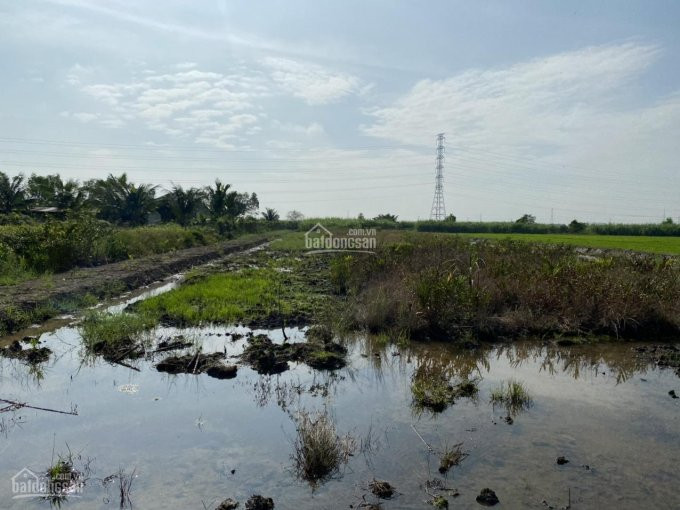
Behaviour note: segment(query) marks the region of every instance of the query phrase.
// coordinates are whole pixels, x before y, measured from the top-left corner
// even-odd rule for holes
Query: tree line
[[[119,225],[138,226],[148,223],[150,215],[157,213],[161,221],[174,222],[185,226],[197,221],[218,220],[222,219],[233,220],[258,213],[259,201],[256,193],[238,192],[229,185],[216,180],[211,186],[185,188],[175,185],[167,191],[156,185],[132,183],[124,172],[119,177],[111,174],[106,179],[91,179],[81,184],[73,179],[64,180],[57,174],[43,176],[34,174],[27,178],[22,174],[11,177],[0,171],[0,214],[37,212],[41,207],[53,207],[60,213],[90,211],[100,219]],[[268,208],[263,214],[264,219],[274,221],[279,219],[278,212]]]

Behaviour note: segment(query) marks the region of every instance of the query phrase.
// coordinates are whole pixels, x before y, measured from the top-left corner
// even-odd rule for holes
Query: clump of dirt
[[[89,349],[92,354],[100,356],[107,361],[115,363],[119,363],[125,360],[136,360],[145,356],[146,350],[142,343],[132,338],[125,338],[115,342],[98,341],[91,344]]]
[[[393,486],[388,482],[375,479],[369,483],[369,488],[372,493],[376,496],[382,499],[387,499],[391,498],[394,494],[395,490]]]
[[[278,374],[289,369],[287,361],[291,358],[288,353],[288,346],[274,344],[268,336],[264,335],[258,335],[248,339],[249,342],[241,356],[242,360],[251,365],[254,370],[261,374]]]
[[[48,347],[38,347],[38,343],[33,343],[33,346],[24,349],[20,341],[16,340],[6,348],[0,349],[0,355],[12,359],[17,359],[25,362],[29,364],[37,364],[45,362],[48,360],[52,352]]]
[[[660,367],[674,369],[676,374],[680,377],[680,346],[674,345],[663,344],[661,345],[656,345],[642,346],[635,348],[639,356],[654,363]]]
[[[211,377],[218,379],[231,379],[237,376],[237,365],[227,365],[219,364],[210,367],[206,370],[206,374]]]
[[[215,353],[207,354],[197,353],[193,355],[171,356],[158,363],[156,366],[157,371],[173,374],[178,374],[182,373],[193,374],[207,373],[207,375],[220,379],[226,379],[235,377],[237,373],[237,367],[234,365],[225,365],[221,362],[225,359],[225,353]]]
[[[220,505],[215,509],[217,510],[235,510],[239,507],[239,502],[234,500],[230,498],[227,499],[223,501],[222,501]]]
[[[559,456],[556,460],[556,463],[559,465],[564,465],[568,463],[570,461],[563,456]]]
[[[245,505],[245,510],[274,510],[274,503],[272,498],[266,498],[262,496],[258,495],[252,495],[247,501]]]
[[[484,506],[493,506],[499,503],[499,500],[494,491],[488,488],[484,488],[476,498],[476,501],[480,504]]]
[[[345,359],[347,352],[345,347],[331,341],[327,342],[313,341],[294,343],[274,344],[267,335],[258,335],[250,338],[249,342],[241,356],[242,360],[252,366],[260,374],[274,374],[289,370],[288,361],[304,362],[312,368],[332,370],[340,368],[346,365]]]

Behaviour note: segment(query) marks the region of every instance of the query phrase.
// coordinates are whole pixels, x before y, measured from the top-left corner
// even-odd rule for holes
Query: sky
[[[262,209],[299,210],[308,217],[396,214],[402,219],[429,219],[434,191],[436,134],[445,133],[444,191],[446,211],[461,220],[513,220],[528,212],[542,222],[660,222],[665,216],[680,221],[680,5],[673,1],[400,1],[242,1],[2,0],[0,4],[0,169],[8,174],[55,173],[82,181],[126,172],[133,182],[202,187],[218,178],[240,191],[257,192]]]

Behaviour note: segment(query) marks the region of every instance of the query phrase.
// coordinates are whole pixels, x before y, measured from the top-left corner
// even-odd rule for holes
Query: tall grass
[[[156,325],[155,320],[148,315],[127,313],[113,314],[102,312],[92,312],[85,316],[78,327],[86,349],[91,352],[109,354],[115,356],[124,355],[136,349],[145,337],[145,333]]]
[[[185,228],[175,225],[165,225],[131,228],[115,228],[105,222],[85,217],[78,219],[63,221],[54,221],[42,224],[8,225],[0,226],[0,278],[4,275],[9,279],[13,273],[10,267],[20,267],[31,273],[56,272],[64,271],[75,267],[95,265],[153,254],[210,244],[218,241],[220,237],[214,230],[203,227]]]
[[[505,406],[509,414],[513,415],[523,410],[527,409],[532,406],[533,401],[523,383],[512,379],[501,383],[500,386],[493,390],[491,394],[491,403]]]
[[[674,258],[636,255],[607,256],[595,259],[582,257],[573,247],[532,244],[509,241],[484,241],[450,236],[422,235],[403,243],[383,246],[375,257],[354,257],[343,281],[337,287],[346,287],[354,326],[374,331],[387,330],[407,331],[412,338],[454,339],[472,336],[494,339],[500,337],[512,338],[525,335],[594,334],[629,337],[677,336],[680,332],[680,261]]]

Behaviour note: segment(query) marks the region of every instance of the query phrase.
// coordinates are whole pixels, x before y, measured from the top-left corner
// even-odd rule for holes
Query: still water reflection
[[[166,375],[153,369],[161,355],[122,366],[85,358],[77,330],[69,326],[42,334],[42,342],[54,351],[48,363],[33,368],[16,360],[0,358],[0,397],[63,410],[78,405],[78,417],[25,409],[0,414],[0,495],[1,508],[49,508],[49,502],[36,499],[12,499],[11,477],[25,466],[38,473],[48,468],[54,451],[76,450],[89,459],[92,472],[82,495],[63,502],[65,508],[119,508],[114,488],[101,481],[121,469],[137,471],[130,497],[136,508],[213,508],[227,496],[242,501],[255,492],[274,498],[277,508],[338,509],[373,500],[366,487],[373,477],[391,482],[399,492],[383,508],[426,508],[433,479],[461,494],[449,500],[453,507],[476,508],[475,496],[485,487],[493,488],[500,500],[499,508],[565,507],[570,490],[572,508],[679,508],[677,462],[680,457],[680,401],[669,398],[668,390],[680,390],[680,379],[671,371],[661,370],[634,355],[633,345],[612,343],[566,347],[529,342],[466,350],[443,344],[384,345],[369,336],[347,339],[351,361],[344,370],[322,373],[300,364],[277,376],[262,376],[243,366],[234,380],[217,380],[204,375]],[[352,434],[358,444],[354,455],[335,477],[316,488],[296,478],[291,461],[296,411],[326,409],[333,416],[339,432]],[[414,412],[412,382],[422,373],[453,381],[475,379],[479,388],[474,398],[459,398],[442,412]],[[202,344],[205,352],[226,350],[228,356],[238,356],[245,342],[227,335],[245,329],[216,327],[187,331],[158,329],[156,338],[182,334]],[[523,382],[534,404],[506,424],[504,411],[490,404],[491,392],[509,378]],[[443,478],[438,472],[438,451],[460,442],[468,457]],[[303,341],[303,331],[288,329],[291,341]],[[559,467],[554,460],[563,455],[571,462]],[[271,331],[271,336],[282,342],[281,331]]]

